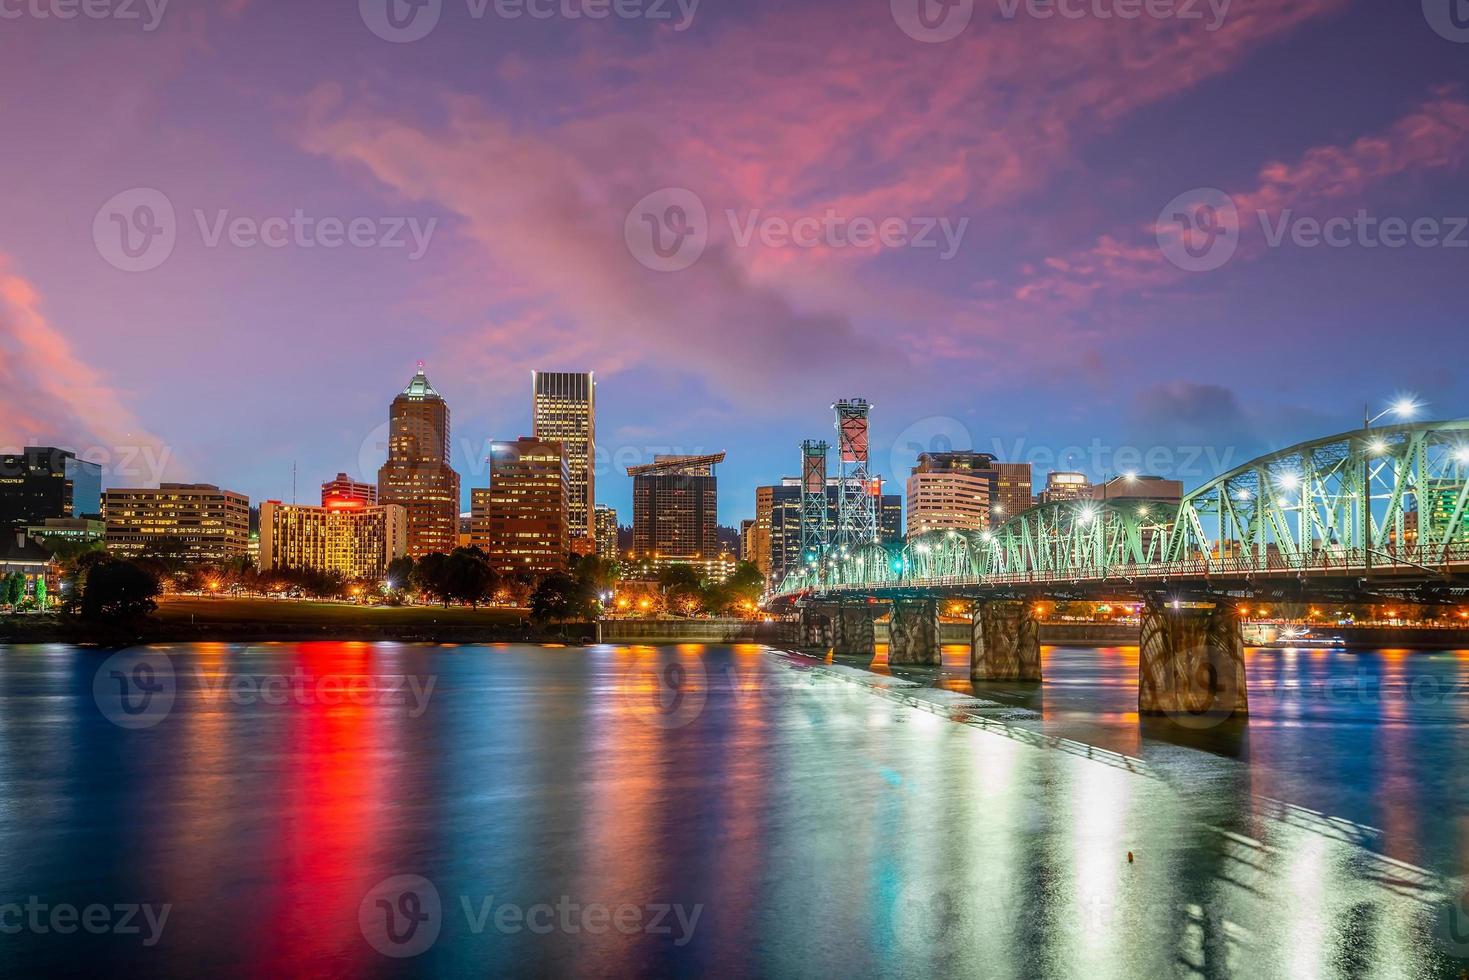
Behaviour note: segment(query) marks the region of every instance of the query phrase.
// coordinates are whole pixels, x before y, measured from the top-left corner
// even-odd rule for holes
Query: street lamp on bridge
[[[1373,545],[1371,532],[1372,526],[1371,504],[1372,456],[1380,455],[1388,449],[1385,440],[1377,439],[1368,442],[1362,461],[1361,516],[1361,534],[1363,546],[1364,570],[1370,574],[1372,566]],[[1417,412],[1421,406],[1413,395],[1401,396],[1385,410],[1374,416],[1370,414],[1370,404],[1364,404],[1364,432],[1369,431],[1372,424],[1390,414],[1395,415],[1404,421],[1410,420]]]

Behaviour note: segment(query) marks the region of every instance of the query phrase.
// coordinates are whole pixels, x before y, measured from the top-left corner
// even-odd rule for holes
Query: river
[[[55,645],[0,649],[0,975],[92,971],[114,976],[1083,976],[1091,980],[1139,976],[1456,977],[1469,951],[1469,919],[1454,901],[1469,860],[1469,654],[1254,650],[1247,655],[1252,715],[1247,723],[1190,728],[1135,715],[1136,649],[1045,649],[1043,686],[987,685],[977,696],[1024,711],[981,728],[795,668],[762,647],[542,647],[319,643],[173,645],[115,655]],[[944,686],[968,693],[963,650],[947,650]]]

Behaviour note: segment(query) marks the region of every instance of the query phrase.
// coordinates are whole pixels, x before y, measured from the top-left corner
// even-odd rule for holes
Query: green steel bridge
[[[1469,587],[1469,423],[1469,419],[1361,429],[1305,443],[1263,456],[1213,479],[1175,502],[1133,498],[1050,503],[1021,512],[991,531],[935,531],[890,548],[874,543],[851,552],[831,553],[786,577],[769,601],[776,607],[817,597],[943,595],[975,597],[1036,594],[1076,598],[1172,589],[1193,593],[1233,592],[1242,588],[1287,589],[1293,583],[1316,595],[1366,596],[1414,591],[1426,600]]]
[[[1248,713],[1242,629],[1236,606],[1243,599],[1461,601],[1469,591],[1469,419],[1360,429],[1308,442],[1252,460],[1173,501],[1133,498],[1058,502],[1030,508],[990,531],[934,531],[889,548],[876,543],[827,553],[786,578],[766,604],[775,610],[800,610],[802,646],[838,654],[865,655],[875,652],[876,620],[890,611],[888,657],[890,664],[940,664],[939,605],[944,599],[968,599],[972,612],[970,675],[974,681],[1040,681],[1041,657],[1034,599],[1128,598],[1140,601],[1139,711],[1197,726]]]

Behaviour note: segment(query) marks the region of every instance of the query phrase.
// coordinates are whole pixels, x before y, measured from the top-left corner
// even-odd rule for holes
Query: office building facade
[[[269,500],[260,507],[259,560],[260,569],[304,569],[339,573],[348,578],[381,580],[392,560],[407,554],[408,532],[407,510],[399,504],[371,505],[359,499],[338,497],[319,506],[291,505]]]
[[[1061,471],[1054,471],[1048,474],[1046,486],[1040,495],[1039,503],[1051,503],[1091,498],[1093,488],[1085,474],[1079,472]]]
[[[607,561],[618,557],[618,515],[615,509],[607,505],[597,504],[594,509],[596,554]]]
[[[541,575],[565,570],[570,547],[568,460],[565,445],[558,441],[523,438],[516,441],[491,443],[490,487],[472,491],[472,541],[485,552],[493,568],[503,574],[523,573]]]
[[[596,535],[595,510],[595,378],[593,372],[538,372],[533,373],[533,418],[534,438],[545,441],[560,441],[565,447],[569,480],[569,520],[574,549],[589,552]]]
[[[331,501],[354,500],[368,506],[376,505],[378,501],[377,488],[374,484],[352,480],[346,473],[338,473],[334,479],[321,485],[321,501],[323,506],[327,506]]]
[[[997,477],[993,466],[996,461],[992,454],[967,452],[921,453],[906,482],[907,517],[906,536],[913,537],[933,531],[980,531],[990,527],[990,508]]]
[[[717,464],[725,459],[723,453],[698,456],[657,456],[653,463],[629,468],[628,473],[634,481],[633,553],[638,557],[656,558],[711,559],[720,556],[717,515]]]
[[[77,518],[101,515],[101,469],[99,464],[78,459],[73,452],[52,447],[25,447],[22,452],[0,455],[0,530],[22,528],[54,518]]]
[[[450,411],[443,397],[430,384],[420,363],[417,374],[391,404],[388,458],[378,475],[378,502],[403,506],[408,517],[408,554],[416,558],[435,552],[449,553],[457,546],[460,493],[460,477],[450,465]]]
[[[165,483],[156,488],[112,488],[104,492],[102,501],[106,549],[123,557],[134,557],[156,550],[179,549],[185,560],[196,563],[229,563],[246,555],[249,542],[250,507],[247,496],[208,484]]]

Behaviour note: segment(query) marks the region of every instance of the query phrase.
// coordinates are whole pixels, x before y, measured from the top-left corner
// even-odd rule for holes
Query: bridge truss
[[[862,546],[846,556],[830,555],[823,584],[805,568],[790,575],[779,591],[787,595],[823,588],[893,591],[938,586],[989,587],[1058,584],[1140,584],[1152,581],[1235,579],[1274,575],[1355,577],[1398,573],[1421,580],[1469,573],[1469,419],[1357,430],[1305,443],[1258,458],[1203,485],[1178,502],[1138,499],[1058,502],[1030,508],[992,531],[938,531],[910,539],[900,547]]]

